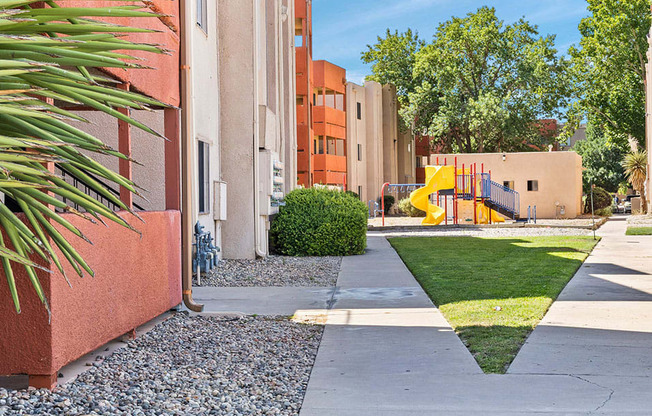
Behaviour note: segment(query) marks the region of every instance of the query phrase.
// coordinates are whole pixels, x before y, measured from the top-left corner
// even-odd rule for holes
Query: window
[[[196,0],[197,24],[204,32],[207,32],[207,0]]]
[[[358,101],[356,106],[357,110],[357,119],[360,120],[361,120],[361,103],[359,102]]]
[[[317,98],[315,97],[317,97],[315,93],[313,93],[313,106],[316,106]]]
[[[530,191],[538,191],[538,180],[528,180],[527,185],[527,190]]]
[[[322,136],[315,136],[314,145],[314,154],[324,154],[324,137]]]
[[[205,213],[209,212],[209,203],[210,193],[209,180],[210,176],[209,165],[209,147],[208,143],[202,141],[198,141],[198,184],[199,190],[198,195],[199,213]]]
[[[357,145],[358,161],[362,161],[362,145],[360,144]]]
[[[295,35],[295,47],[302,47],[303,45],[303,36],[301,35]]]
[[[357,189],[358,196],[361,200],[362,198],[362,186],[358,186]]]
[[[514,190],[514,181],[503,181],[503,185],[506,189],[507,188]]]
[[[296,99],[296,105],[299,106],[303,106],[304,104],[304,97],[302,96],[297,96]]]

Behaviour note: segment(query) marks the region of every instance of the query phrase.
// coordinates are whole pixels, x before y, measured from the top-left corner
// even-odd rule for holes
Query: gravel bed
[[[630,215],[627,219],[627,224],[631,226],[652,226],[652,215],[647,214],[649,215]]]
[[[237,319],[189,317],[184,314],[178,314],[100,362],[93,363],[92,368],[72,382],[58,388],[55,393],[44,390],[8,391],[0,387],[0,415],[172,415],[298,415],[324,327],[294,323],[285,318],[267,318],[249,317]]]
[[[266,286],[309,286],[328,287],[335,286],[341,265],[342,257],[304,257],[268,256],[267,258],[254,260],[220,260],[216,269],[202,275],[201,284],[199,285],[195,276],[193,284],[199,286],[233,286],[243,287]]]
[[[456,229],[424,231],[418,230],[400,231],[400,230],[384,232],[380,231],[369,232],[368,236],[378,235],[382,235],[389,238],[391,237],[438,236],[457,236],[480,237],[492,238],[509,237],[551,236],[559,236],[592,235],[592,231],[587,229],[567,228],[548,228],[539,227],[535,228],[484,228],[462,229]]]

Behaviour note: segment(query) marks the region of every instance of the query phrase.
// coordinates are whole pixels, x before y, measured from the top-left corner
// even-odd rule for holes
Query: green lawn
[[[488,373],[504,373],[528,335],[539,322],[555,299],[593,248],[596,242],[590,237],[573,236],[569,237],[526,237],[493,239],[462,237],[423,237],[393,238],[389,240],[408,267],[472,353],[483,370]]]
[[[652,235],[652,227],[636,227],[632,226],[627,228],[626,235]]]

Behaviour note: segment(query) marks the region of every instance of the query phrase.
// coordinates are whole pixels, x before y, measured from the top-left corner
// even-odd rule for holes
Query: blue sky
[[[360,53],[366,49],[366,44],[374,44],[378,35],[384,35],[386,29],[403,31],[409,28],[417,31],[422,39],[430,40],[439,24],[447,20],[452,16],[462,16],[484,5],[495,7],[499,18],[510,23],[522,17],[539,27],[540,34],[556,34],[556,47],[561,53],[566,52],[569,46],[579,42],[580,36],[577,28],[581,18],[587,15],[585,0],[497,0],[493,1],[461,0],[313,0],[313,58],[327,60],[347,69],[347,78],[351,81],[360,83],[371,69],[360,61]]]

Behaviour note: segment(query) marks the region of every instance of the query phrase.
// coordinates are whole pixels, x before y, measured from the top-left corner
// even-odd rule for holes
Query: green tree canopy
[[[537,119],[557,117],[558,109],[567,105],[568,95],[566,77],[567,62],[557,56],[554,47],[554,36],[538,37],[537,27],[521,19],[512,24],[506,24],[497,17],[494,8],[483,7],[463,18],[455,17],[439,26],[431,42],[425,45],[409,31],[403,34],[387,32],[387,36],[363,54],[363,61],[374,64],[372,79],[401,85],[400,90],[407,92],[409,105],[404,107],[402,115],[406,124],[414,126],[417,132],[431,136],[449,151],[477,152],[529,150],[528,144],[546,144]],[[412,77],[407,76],[411,67]]]
[[[619,187],[626,179],[621,162],[629,150],[629,146],[626,139],[619,137],[610,136],[602,129],[592,122],[587,125],[586,135],[586,139],[579,141],[575,144],[574,149],[582,158],[582,162],[585,169],[583,173],[583,186],[584,192],[589,192],[591,183],[610,192],[617,192]]]
[[[571,47],[570,52],[572,59],[572,84],[575,88],[575,104],[570,107],[569,118],[579,120],[587,116],[615,134],[635,137],[641,146],[645,147],[645,76],[648,44],[647,37],[651,22],[649,0],[587,0],[590,15],[582,20],[579,27],[582,37],[579,47]]]
[[[416,55],[425,44],[423,40],[419,39],[418,34],[409,29],[401,34],[396,30],[393,34],[388,28],[384,39],[379,36],[375,45],[367,45],[368,50],[362,53],[362,61],[368,64],[372,63],[373,74],[367,77],[367,80],[373,80],[382,84],[393,83],[397,89],[397,94],[402,104],[406,104],[410,93],[414,92],[417,83],[413,77],[413,72]]]

